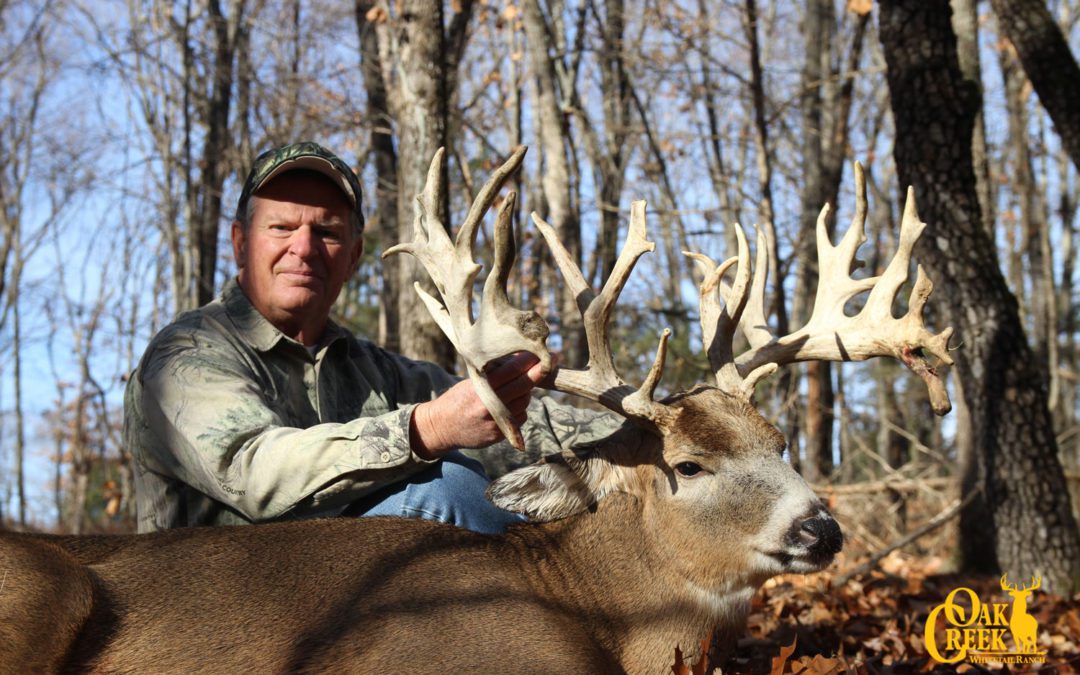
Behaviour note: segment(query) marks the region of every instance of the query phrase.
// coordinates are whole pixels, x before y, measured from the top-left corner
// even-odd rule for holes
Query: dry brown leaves
[[[746,637],[739,641],[737,649],[726,659],[720,672],[727,674],[754,673],[821,675],[836,673],[902,673],[1001,672],[1077,673],[1080,668],[1080,593],[1070,599],[1038,592],[1028,608],[1039,624],[1039,649],[1047,651],[1046,663],[1040,666],[974,665],[967,663],[944,665],[930,659],[922,637],[928,613],[959,585],[972,588],[982,597],[1005,601],[997,577],[964,577],[939,573],[943,562],[939,559],[914,560],[896,553],[882,562],[882,570],[853,580],[841,588],[831,588],[833,573],[773,579],[755,596]]]

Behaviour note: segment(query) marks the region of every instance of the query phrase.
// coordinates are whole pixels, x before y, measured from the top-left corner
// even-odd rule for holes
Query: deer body
[[[386,518],[310,521],[105,538],[58,538],[0,533],[0,669],[53,671],[77,668],[110,672],[181,671],[524,672],[667,673],[677,646],[693,662],[701,657],[701,642],[716,625],[729,635],[742,631],[753,591],[774,574],[815,572],[829,564],[843,542],[839,526],[782,456],[785,437],[752,406],[753,385],[782,364],[803,360],[846,360],[885,356],[897,357],[927,381],[937,412],[948,410],[947,392],[926,353],[948,363],[949,328],[934,336],[920,317],[932,285],[920,269],[904,317],[894,318],[890,308],[906,278],[914,243],[922,229],[909,194],[896,254],[880,277],[850,278],[866,215],[865,184],[856,164],[857,206],[851,228],[834,247],[819,218],[819,267],[832,275],[818,289],[813,316],[799,333],[776,337],[767,332],[764,307],[769,243],[760,234],[754,274],[745,235],[737,228],[738,255],[718,265],[694,253],[702,271],[700,316],[704,346],[717,383],[654,401],[666,353],[666,330],[645,381],[635,390],[615,370],[607,321],[636,260],[655,246],[646,240],[644,202],[633,203],[625,248],[600,292],[591,288],[551,227],[533,215],[581,311],[590,352],[587,369],[551,371],[551,387],[598,402],[629,420],[602,444],[546,457],[494,481],[487,494],[496,505],[531,517],[500,536],[482,535],[423,521]],[[492,417],[519,448],[524,440],[482,374],[492,359],[523,349],[554,369],[540,316],[511,307],[505,287],[513,257],[513,192],[500,205],[494,234],[495,256],[475,321],[471,296],[477,271],[471,250],[481,219],[525,153],[520,147],[481,190],[453,242],[435,216],[443,192],[440,150],[418,201],[415,240],[387,250],[416,255],[434,281],[442,301],[418,288],[429,310],[460,353]],[[848,301],[869,291],[865,306],[853,317],[843,311]],[[733,340],[738,329],[752,347],[736,358]]]
[[[1027,608],[1028,597],[1041,586],[1041,578],[1033,578],[1031,585],[1019,586],[1007,583],[1007,575],[1003,575],[1000,582],[1001,586],[1013,599],[1010,622],[1010,629],[1017,649],[1024,653],[1033,653],[1037,651],[1038,624],[1035,618],[1028,613]]]
[[[366,520],[330,520],[191,531],[181,538],[158,535],[119,538],[129,548],[85,567],[72,556],[56,574],[23,568],[13,582],[32,574],[67,596],[78,594],[92,599],[89,610],[75,617],[79,630],[67,633],[67,642],[43,641],[37,632],[32,650],[2,653],[4,666],[22,669],[52,650],[46,670],[88,670],[92,672],[187,672],[210,669],[221,672],[449,672],[516,671],[515,662],[536,672],[585,667],[612,672],[611,659],[567,618],[572,608],[544,596],[540,573],[526,562],[519,567],[517,537],[493,538],[422,521],[382,518]],[[58,619],[71,623],[63,614],[71,604],[44,595],[38,600]],[[31,633],[25,619],[0,609],[4,626]]]
[[[320,520],[111,537],[57,537],[0,533],[0,569],[11,569],[5,592],[19,598],[30,587],[41,589],[25,603],[0,603],[0,634],[32,635],[48,626],[68,626],[67,631],[46,641],[0,643],[0,665],[19,666],[36,661],[45,670],[84,669],[113,672],[214,670],[396,672],[598,672],[661,673],[672,664],[676,645],[692,658],[700,658],[700,642],[717,625],[736,634],[743,627],[751,596],[763,580],[781,571],[806,571],[826,565],[840,546],[840,530],[781,456],[780,434],[748,407],[715,390],[703,388],[676,404],[690,427],[664,441],[626,426],[604,446],[550,459],[499,479],[491,490],[496,503],[513,504],[543,521],[514,526],[503,536],[482,535],[427,521],[388,518]],[[686,456],[695,458],[701,472],[686,478],[673,470]],[[703,428],[697,409],[707,404],[717,413]],[[24,552],[53,561],[47,569],[24,557]],[[810,521],[821,525],[818,536],[804,531]]]

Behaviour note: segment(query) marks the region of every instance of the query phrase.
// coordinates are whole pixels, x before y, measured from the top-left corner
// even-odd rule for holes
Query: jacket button
[[[382,452],[380,457],[381,461],[385,462],[389,462],[391,458],[391,454],[389,452],[383,451],[385,452]]]

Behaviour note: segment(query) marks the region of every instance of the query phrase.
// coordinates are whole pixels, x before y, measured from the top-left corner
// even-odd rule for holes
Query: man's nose
[[[302,259],[307,259],[313,257],[317,250],[317,244],[313,228],[309,226],[305,225],[295,229],[290,240],[290,252]]]

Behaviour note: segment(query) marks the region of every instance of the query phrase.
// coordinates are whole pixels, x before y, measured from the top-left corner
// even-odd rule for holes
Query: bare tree
[[[895,157],[901,184],[915,186],[923,218],[930,224],[933,246],[923,245],[921,255],[934,278],[940,279],[939,306],[945,319],[955,327],[964,347],[956,351],[957,369],[969,413],[970,427],[961,453],[972,461],[966,471],[963,490],[980,490],[980,497],[961,516],[961,551],[966,569],[1004,569],[1016,575],[1041,574],[1048,587],[1068,595],[1080,584],[1080,537],[1071,510],[1042,380],[1020,324],[1015,301],[1000,272],[993,243],[982,226],[971,156],[971,141],[979,93],[964,82],[956,54],[956,42],[947,5],[909,0],[888,0],[880,4],[880,35],[888,64],[887,74],[896,128]]]
[[[1021,278],[1021,283],[1012,285],[1014,289],[1029,289],[1025,304],[1031,319],[1032,347],[1037,364],[1053,390],[1056,377],[1056,338],[1057,322],[1052,272],[1053,264],[1050,248],[1048,209],[1037,181],[1031,149],[1026,91],[1028,82],[1013,50],[1006,46],[999,51],[1008,120],[1008,140],[1002,159],[1002,175],[1011,175],[1009,200],[1004,215],[1009,223],[1015,223],[1017,235],[1016,248],[1020,255],[1020,274],[1026,262],[1028,273]]]
[[[815,0],[807,4],[804,26],[806,53],[802,76],[802,94],[800,98],[803,126],[801,246],[797,252],[800,262],[793,303],[796,321],[805,322],[816,276],[816,257],[811,249],[818,211],[826,204],[836,205],[848,147],[849,124],[854,90],[869,15],[866,11],[855,18],[848,55],[841,54],[838,22],[832,0]],[[804,416],[804,436],[807,451],[802,471],[809,481],[820,481],[828,477],[832,470],[834,402],[831,365],[815,361],[807,365],[807,392]],[[835,213],[826,222],[826,230],[831,237],[835,230]]]
[[[625,182],[626,169],[632,155],[633,145],[628,142],[634,137],[630,134],[631,100],[630,89],[633,85],[628,75],[625,56],[629,51],[626,35],[626,8],[623,0],[610,0],[604,4],[603,15],[597,5],[599,0],[586,0],[585,8],[592,19],[601,38],[598,51],[602,116],[602,141],[598,138],[595,123],[590,121],[582,105],[581,97],[577,95],[573,101],[577,121],[585,140],[585,148],[592,166],[601,221],[597,242],[586,273],[588,279],[607,278],[613,269],[618,255],[619,208]]]
[[[1002,31],[1016,49],[1025,72],[1035,88],[1040,100],[1054,122],[1055,128],[1076,167],[1080,169],[1080,68],[1060,28],[1054,20],[1044,0],[990,0]]]
[[[115,69],[137,105],[150,147],[144,150],[158,170],[155,180],[157,193],[155,222],[166,242],[171,262],[171,276],[174,310],[178,312],[204,304],[214,297],[215,292],[224,181],[239,161],[230,124],[232,117],[246,112],[233,110],[238,52],[237,46],[245,43],[247,0],[229,0],[226,9],[219,0],[197,4],[190,0],[175,4],[129,0],[127,20],[131,30],[117,31],[107,22],[114,17],[100,16],[89,6],[82,13],[95,32],[93,39]]]
[[[959,64],[964,77],[969,86],[982,90],[981,63],[979,52],[979,33],[978,4],[977,0],[950,0],[953,9],[952,24],[957,37],[958,55]],[[972,153],[975,170],[976,184],[983,221],[988,231],[992,231],[995,220],[994,191],[990,173],[990,159],[986,138],[984,107],[979,105],[974,128]]]
[[[374,158],[376,181],[374,193],[375,215],[368,224],[365,233],[366,238],[381,250],[396,241],[400,233],[398,206],[398,161],[393,142],[393,120],[388,107],[388,97],[374,21],[379,16],[375,0],[357,0],[356,5],[356,20],[360,43],[361,68],[367,99],[367,123],[370,127],[371,151]],[[396,256],[382,260],[378,342],[391,351],[401,351],[399,304],[401,258]]]
[[[543,166],[541,182],[543,203],[540,213],[555,229],[574,262],[580,265],[582,257],[581,227],[579,209],[572,184],[570,167],[572,160],[569,144],[569,129],[564,116],[562,102],[571,98],[561,91],[557,69],[567,69],[560,54],[551,54],[551,50],[558,42],[539,0],[525,0],[523,22],[527,40],[530,67],[537,91],[534,107]],[[571,367],[583,367],[587,355],[584,327],[577,311],[577,300],[566,286],[559,286],[558,314],[564,321],[560,329],[564,339],[564,363]],[[558,9],[562,3],[552,3]]]
[[[449,145],[450,109],[455,105],[459,64],[467,41],[473,6],[472,0],[462,0],[448,5],[441,0],[407,0],[392,7],[382,0],[365,12],[364,18],[374,25],[378,42],[378,57],[387,98],[387,107],[394,122],[397,141],[397,241],[411,241],[415,197],[421,192],[430,159],[438,148]],[[398,320],[409,324],[399,331],[401,352],[412,357],[436,362],[448,368],[454,364],[450,344],[427,314],[417,294],[403,291],[411,288],[415,281],[426,281],[413,260],[402,260],[398,279]],[[437,219],[444,224],[449,222],[449,193],[443,193]]]
[[[57,83],[59,69],[50,28],[52,4],[41,6],[34,3],[0,3],[0,73],[4,81],[0,89],[0,330],[4,329],[10,316],[12,333],[14,421],[14,467],[17,502],[17,520],[22,527],[27,524],[25,475],[26,447],[22,374],[23,354],[22,294],[25,269],[48,233],[52,232],[82,181],[77,143],[59,150],[56,146],[69,130],[58,127],[47,110],[47,100]]]

